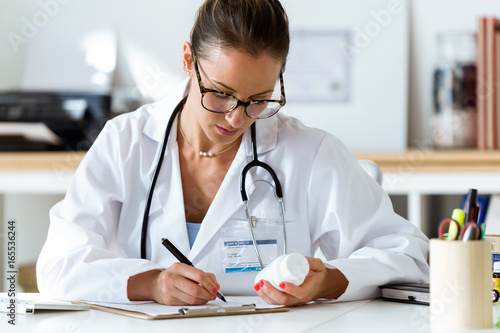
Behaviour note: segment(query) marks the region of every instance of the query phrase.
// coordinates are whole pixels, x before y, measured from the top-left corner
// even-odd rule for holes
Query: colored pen
[[[176,257],[179,262],[186,264],[193,267],[195,266],[190,262],[188,258],[186,258],[182,252],[173,245],[168,239],[162,237],[161,241],[164,246]],[[227,303],[226,299],[220,291],[217,291],[216,296],[220,299],[226,303]]]
[[[465,214],[464,225],[470,222],[478,223],[477,222],[477,221],[479,214],[478,198],[478,194],[476,189],[469,189],[465,204]]]
[[[463,227],[464,223],[464,217],[465,215],[463,210],[458,208],[453,210],[451,218],[457,222],[458,224],[458,230],[456,225],[452,223],[449,224],[449,228],[448,235],[457,235],[456,240],[460,240],[460,232]],[[453,239],[450,237],[446,238],[449,239]]]

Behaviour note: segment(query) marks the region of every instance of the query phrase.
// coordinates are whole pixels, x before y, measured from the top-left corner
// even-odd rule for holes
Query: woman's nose
[[[225,115],[226,119],[231,125],[234,128],[240,128],[244,125],[246,115],[245,114],[245,106],[241,105],[240,104],[237,108],[230,112]]]

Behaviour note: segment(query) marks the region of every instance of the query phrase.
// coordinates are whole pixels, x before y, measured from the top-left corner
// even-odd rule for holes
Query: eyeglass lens
[[[214,92],[207,92],[203,97],[202,101],[204,107],[212,111],[219,112],[225,112],[233,110],[236,106],[238,102],[233,96]],[[246,110],[247,114],[251,117],[263,117],[273,115],[276,111],[280,109],[281,105],[277,102],[273,102],[259,101],[260,102],[253,103],[247,106]]]

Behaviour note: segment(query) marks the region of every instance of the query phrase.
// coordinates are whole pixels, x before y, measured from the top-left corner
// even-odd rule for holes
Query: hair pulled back
[[[290,45],[288,18],[284,9],[278,0],[206,0],[200,8],[194,25],[191,32],[191,45],[197,56],[202,58],[208,56],[214,47],[226,48],[243,51],[256,57],[266,52],[282,63],[282,68],[284,69]]]

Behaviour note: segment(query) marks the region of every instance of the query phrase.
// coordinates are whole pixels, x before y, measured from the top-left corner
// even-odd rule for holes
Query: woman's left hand
[[[269,281],[260,280],[254,287],[260,297],[269,304],[273,304],[289,306],[296,306],[305,304],[309,302],[320,298],[335,299],[341,296],[347,287],[348,281],[342,273],[337,269],[332,269],[326,268],[324,264],[321,260],[316,258],[306,257],[309,263],[310,269],[302,285],[298,286],[288,282],[282,282],[279,286],[281,290],[275,289]]]

